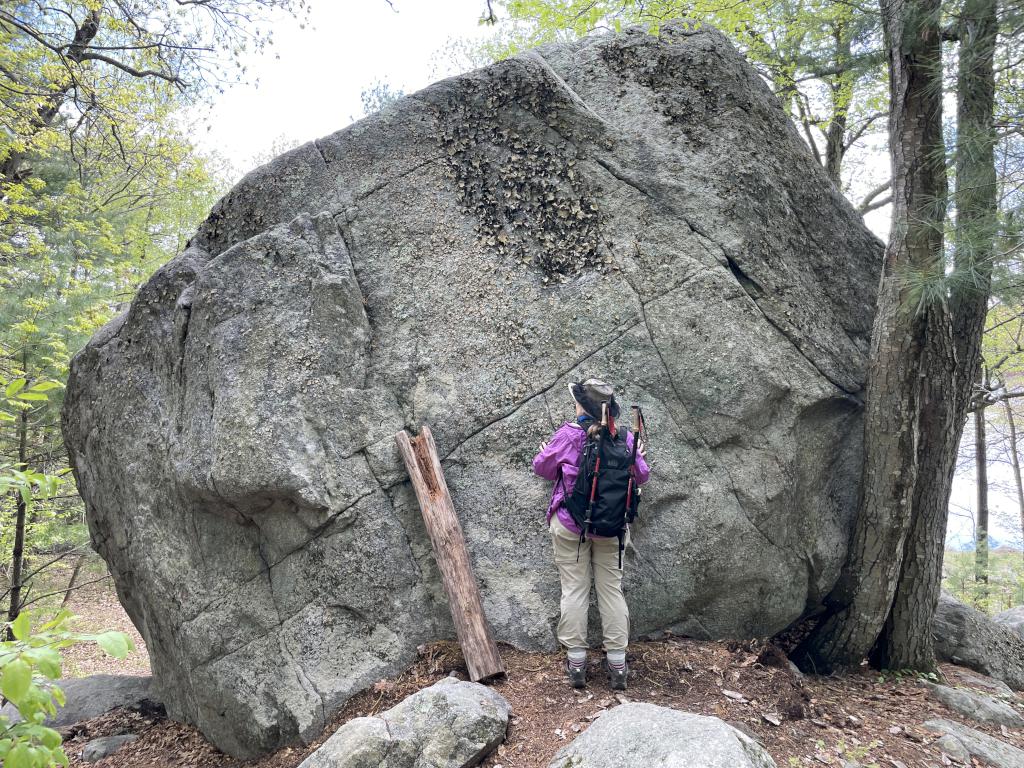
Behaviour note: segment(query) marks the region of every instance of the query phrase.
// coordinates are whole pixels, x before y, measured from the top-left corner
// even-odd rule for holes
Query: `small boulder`
[[[962,603],[946,593],[941,593],[932,628],[936,653],[940,659],[953,662],[1003,681],[1013,690],[1024,690],[1024,637],[973,608]]]
[[[480,684],[448,678],[413,694],[394,707],[376,716],[356,718],[344,724],[318,749],[300,764],[299,768],[410,768],[426,765],[436,768],[462,768],[475,765],[498,746],[505,738],[510,711],[507,701],[493,690]]]
[[[1017,728],[1024,727],[1024,716],[1007,703],[969,690],[926,682],[925,684],[933,696],[955,712],[978,721]]]
[[[151,676],[141,676],[99,674],[80,678],[73,678],[59,681],[59,687],[65,692],[66,704],[58,708],[56,716],[47,719],[46,726],[58,729],[99,716],[119,707],[127,707],[137,709],[158,709],[162,711],[162,706],[153,689]],[[21,719],[16,709],[8,703],[0,710],[0,714],[8,716],[13,724]]]
[[[970,760],[970,753],[961,741],[956,737],[950,734],[946,734],[935,741],[933,745],[949,758],[951,761],[962,764],[969,764]]]
[[[993,737],[956,722],[943,719],[935,719],[924,722],[924,728],[931,731],[956,737],[972,756],[982,759],[996,768],[1024,768],[1024,751]]]
[[[776,764],[767,751],[752,739],[718,718],[702,716],[644,703],[627,703],[608,711],[575,740],[557,753],[548,768],[698,768],[776,768]]]
[[[1024,637],[1024,605],[1020,605],[1012,608],[995,615],[993,618],[994,621],[1014,631],[1022,637]]]
[[[95,762],[104,758],[112,754],[125,744],[137,740],[138,736],[133,734],[118,735],[101,737],[91,740],[85,745],[82,751],[81,758],[83,762]]]

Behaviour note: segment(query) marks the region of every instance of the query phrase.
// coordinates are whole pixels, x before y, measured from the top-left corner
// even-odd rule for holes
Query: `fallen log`
[[[448,599],[457,637],[472,681],[479,681],[505,674],[505,669],[488,623],[484,614],[478,586],[472,567],[463,532],[447,487],[430,428],[424,425],[419,436],[411,439],[403,429],[395,437],[417,497]]]

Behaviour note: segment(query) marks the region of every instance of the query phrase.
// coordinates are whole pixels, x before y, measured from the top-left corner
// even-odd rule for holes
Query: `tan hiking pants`
[[[561,582],[561,616],[557,631],[558,642],[567,649],[587,648],[587,626],[590,590],[592,574],[596,589],[606,651],[621,651],[627,648],[629,632],[628,608],[622,590],[623,571],[619,568],[617,539],[587,539],[579,547],[579,536],[568,530],[559,520],[556,512],[552,516],[549,528],[553,544],[554,561],[559,571]],[[628,530],[625,541],[629,542]]]

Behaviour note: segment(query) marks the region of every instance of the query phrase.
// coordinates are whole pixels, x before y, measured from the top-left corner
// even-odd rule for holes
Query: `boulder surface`
[[[979,611],[959,601],[944,591],[940,596],[932,628],[936,654],[940,659],[964,666],[1004,682],[1012,689],[1018,691],[1024,690],[1024,638],[1012,629],[993,620]]]
[[[776,764],[767,751],[753,739],[717,718],[692,714],[650,704],[628,702],[605,713],[584,732],[556,754],[548,768],[776,768]]]
[[[971,756],[977,757],[996,768],[1024,768],[1024,751],[998,739],[959,723],[943,719],[934,719],[924,722],[923,727],[930,731],[952,736],[958,740]]]
[[[1024,716],[1012,706],[1004,701],[965,689],[931,683],[926,681],[925,684],[933,696],[955,712],[978,721],[1017,728],[1024,727]]]
[[[476,765],[505,739],[510,712],[509,704],[502,696],[484,685],[447,678],[409,696],[396,706],[376,716],[355,718],[342,725],[328,740],[302,763],[298,768],[417,768],[428,765],[432,768],[466,768]]]
[[[436,565],[392,435],[431,425],[496,637],[523,649],[552,649],[559,587],[543,517],[550,488],[528,469],[538,442],[574,413],[565,384],[591,374],[616,383],[621,403],[644,405],[653,473],[625,576],[635,635],[663,629],[700,637],[771,636],[819,604],[838,578],[857,501],[863,385],[882,246],[824,174],[766,84],[720,33],[679,23],[655,38],[637,30],[539,49],[429,87],[342,131],[293,150],[249,174],[217,204],[183,253],[154,274],[122,316],[101,330],[73,361],[62,424],[95,547],[106,559],[125,607],[147,643],[156,680],[170,715],[195,723],[224,751],[244,757],[319,734],[333,711],[358,690],[410,664],[421,642],[454,634]]]
[[[1011,629],[1024,637],[1024,605],[1016,606],[1000,613],[996,614],[993,618],[994,621]]]
[[[119,707],[124,707],[137,710],[157,710],[163,707],[155,692],[151,676],[97,674],[79,678],[71,678],[59,681],[58,685],[64,692],[65,704],[57,709],[56,716],[46,718],[46,725],[55,728],[61,728],[97,717]],[[22,718],[13,704],[5,704],[0,713],[10,718],[12,722],[18,722]]]

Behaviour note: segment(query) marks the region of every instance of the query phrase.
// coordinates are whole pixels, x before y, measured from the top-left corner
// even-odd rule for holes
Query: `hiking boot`
[[[586,687],[586,667],[573,668],[567,659],[566,662],[566,672],[571,686],[576,689],[581,689]]]
[[[623,669],[614,669],[606,662],[606,669],[608,673],[610,688],[614,690],[627,690],[627,685],[628,665],[624,664]]]

